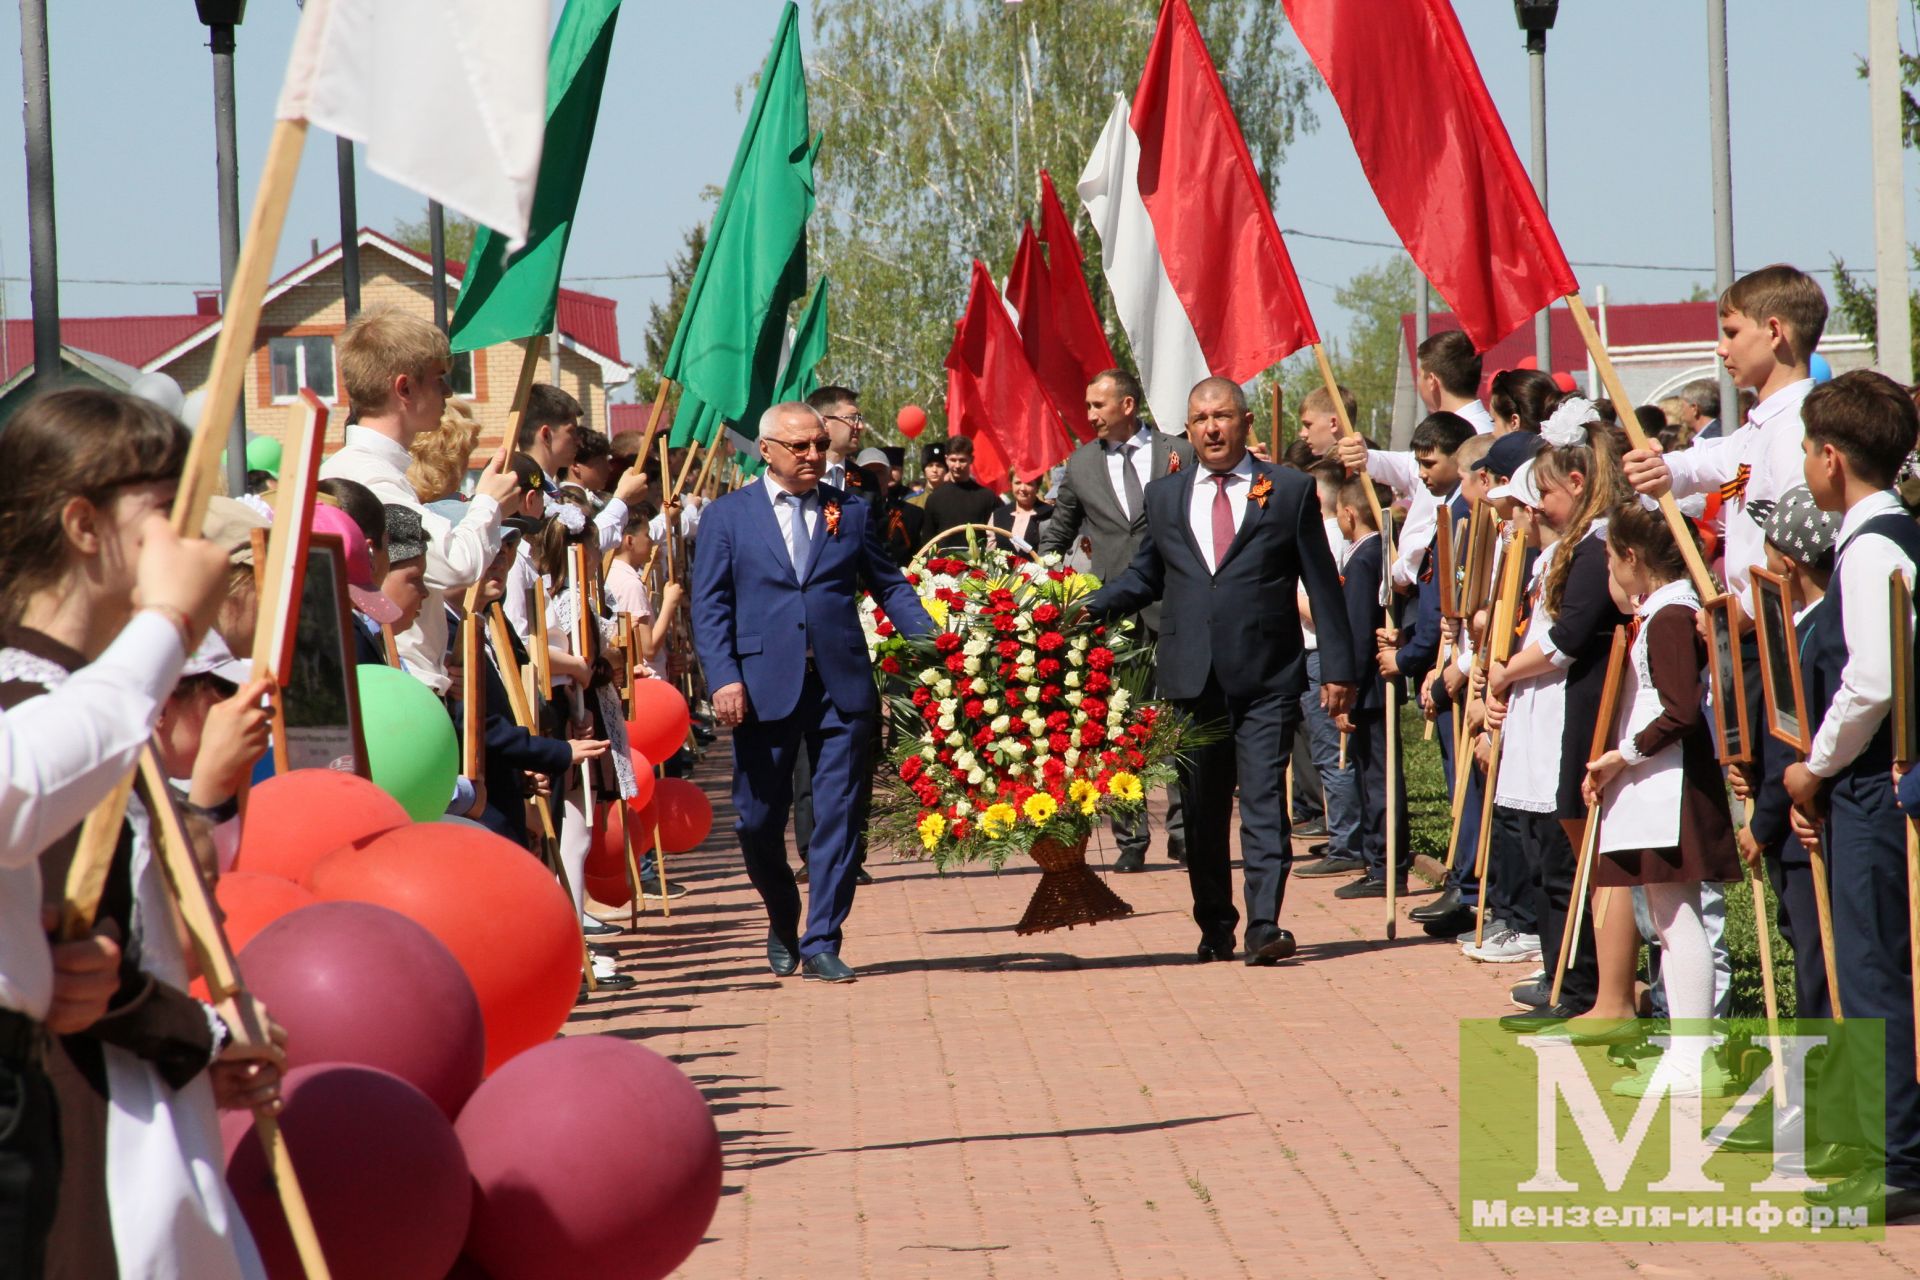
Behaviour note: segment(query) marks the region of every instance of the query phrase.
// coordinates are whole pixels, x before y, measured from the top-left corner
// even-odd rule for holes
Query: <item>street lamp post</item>
[[[46,7],[43,0],[23,0],[21,6],[22,54],[28,197],[31,294],[30,303],[33,317],[34,383],[39,390],[53,389],[59,376],[61,342],[59,329],[57,251],[55,229],[53,159]]]
[[[1531,137],[1531,177],[1543,210],[1548,204],[1545,57],[1548,33],[1556,18],[1560,0],[1514,0],[1516,17],[1526,36],[1525,44],[1529,57]],[[1551,372],[1550,308],[1539,311],[1535,318],[1536,362],[1541,371]]]
[[[195,0],[200,21],[209,28],[213,72],[217,205],[223,311],[229,295],[238,259],[241,235],[239,210],[234,71],[235,29],[243,20],[247,0]],[[237,496],[246,493],[246,430],[243,398],[236,405],[226,455],[229,494]]]

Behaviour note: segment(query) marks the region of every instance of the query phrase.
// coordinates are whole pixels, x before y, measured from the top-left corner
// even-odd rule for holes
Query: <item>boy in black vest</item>
[[[1395,769],[1397,785],[1394,796],[1387,796],[1386,683],[1378,660],[1376,634],[1386,623],[1386,611],[1380,600],[1384,550],[1365,487],[1373,482],[1362,472],[1351,477],[1341,488],[1335,509],[1341,530],[1352,548],[1342,571],[1342,585],[1361,681],[1351,714],[1335,721],[1349,736],[1349,758],[1356,780],[1361,822],[1361,849],[1366,875],[1334,891],[1337,898],[1384,897],[1386,893],[1387,857],[1386,814],[1390,803],[1395,809],[1397,892],[1404,892],[1409,863],[1406,854],[1407,808],[1403,769]]]
[[[1920,557],[1920,531],[1892,488],[1920,433],[1920,418],[1905,388],[1876,371],[1856,370],[1812,390],[1805,401],[1805,479],[1820,508],[1844,513],[1836,539],[1837,560],[1827,599],[1832,624],[1816,629],[1807,656],[1813,705],[1830,699],[1807,761],[1788,766],[1782,782],[1795,807],[1794,830],[1805,840],[1817,839],[1822,818],[1829,859],[1840,1017],[1884,1020],[1884,1119],[1867,1091],[1848,1086],[1866,1067],[1855,1044],[1842,1040],[1822,1077],[1821,1104],[1813,1113],[1818,1134],[1848,1149],[1810,1151],[1808,1169],[1815,1178],[1844,1177],[1808,1198],[1853,1205],[1867,1203],[1884,1188],[1886,1221],[1920,1213],[1920,1083],[1916,1083],[1904,829],[1892,781],[1890,576],[1900,572],[1911,586]]]

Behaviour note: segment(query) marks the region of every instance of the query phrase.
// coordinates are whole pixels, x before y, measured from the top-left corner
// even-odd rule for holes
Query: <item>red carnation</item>
[[[1036,648],[1043,652],[1051,653],[1060,650],[1065,644],[1064,638],[1058,631],[1048,631],[1041,634],[1036,644]]]
[[[901,665],[895,656],[888,655],[882,658],[880,665],[880,670],[889,675],[897,675],[901,673]]]
[[[1043,774],[1051,783],[1055,783],[1064,776],[1066,769],[1065,763],[1056,757],[1047,759],[1043,766]]]
[[[1102,699],[1091,697],[1083,698],[1080,709],[1083,715],[1090,719],[1104,720],[1108,713],[1107,703]]]
[[[961,653],[955,652],[949,654],[945,662],[946,670],[953,674],[964,674],[966,656]]]
[[[1032,615],[1035,622],[1044,625],[1049,625],[1057,621],[1061,615],[1061,611],[1057,605],[1049,602],[1041,604],[1034,609]]]
[[[1103,672],[1093,671],[1088,674],[1084,686],[1084,691],[1091,696],[1107,692],[1112,684],[1111,678]]]
[[[931,689],[923,685],[915,688],[911,696],[911,700],[915,706],[924,708],[932,698]]]
[[[906,757],[899,767],[899,775],[902,780],[910,782],[919,776],[924,770],[924,761],[919,755]]]
[[[1049,683],[1042,686],[1041,693],[1041,700],[1048,703],[1056,702],[1061,696],[1062,692],[1061,685]]]
[[[1035,668],[1037,676],[1044,680],[1049,680],[1060,673],[1062,665],[1058,659],[1049,657],[1039,660]]]
[[[984,711],[984,704],[982,700],[977,698],[970,698],[963,705],[964,714],[970,719],[977,719],[981,717]]]
[[[1135,769],[1145,768],[1146,763],[1146,756],[1137,750],[1130,749],[1125,753],[1129,763]]]
[[[1064,732],[1054,732],[1048,735],[1049,750],[1057,754],[1064,754],[1071,746],[1071,740],[1068,734]]]
[[[1151,727],[1144,723],[1136,722],[1128,727],[1127,731],[1130,736],[1138,741],[1145,742],[1151,735]]]
[[[929,702],[921,711],[924,720],[930,725],[937,724],[941,714],[937,703]]]
[[[1097,746],[1105,740],[1106,734],[1104,725],[1090,720],[1080,728],[1080,741],[1083,746]]]
[[[1092,671],[1106,671],[1112,667],[1114,660],[1114,654],[1110,649],[1103,647],[1094,647],[1087,656],[1087,664]]]
[[[918,572],[909,572],[904,576],[908,584],[916,587],[920,584],[921,576]]]
[[[1110,768],[1116,764],[1118,758],[1116,753],[1112,751],[1105,751],[1100,753],[1100,759],[1102,764]],[[1102,782],[1103,790],[1105,785],[1105,781],[1103,777]]]
[[[976,568],[968,572],[967,577],[973,580],[986,580],[988,576],[985,570]]]
[[[972,741],[975,746],[979,748],[989,747],[994,742],[994,734],[991,727],[984,727],[973,735]]]
[[[882,638],[890,638],[896,634],[896,629],[890,621],[883,619],[878,622],[876,629],[876,635]]]
[[[958,634],[951,632],[942,632],[935,638],[935,647],[937,652],[943,654],[953,653],[960,648],[963,642]]]
[[[1046,717],[1047,728],[1054,731],[1063,731],[1069,728],[1071,722],[1069,714],[1063,710],[1056,710]]]
[[[997,632],[1010,633],[1018,629],[1018,618],[1011,613],[1004,613],[996,616],[992,619],[992,626]]]
[[[1020,647],[1018,641],[1011,639],[1007,639],[998,642],[996,650],[999,656],[1006,659],[1012,659],[1018,655]]]
[[[949,833],[954,840],[961,840],[967,838],[970,829],[968,820],[964,818],[954,818],[950,826]]]

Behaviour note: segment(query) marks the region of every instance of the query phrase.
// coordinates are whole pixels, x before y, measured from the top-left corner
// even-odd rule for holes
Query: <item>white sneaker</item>
[[[1496,917],[1489,916],[1486,920],[1483,935],[1487,939],[1491,939],[1500,933],[1510,931],[1508,926]],[[1477,930],[1469,929],[1456,936],[1455,941],[1465,947],[1473,945],[1476,939]]]
[[[1463,946],[1463,953],[1469,958],[1486,963],[1516,963],[1537,961],[1542,957],[1538,936],[1521,934],[1509,929],[1487,939],[1484,945],[1476,948],[1470,944]]]
[[[593,972],[596,980],[603,980],[614,976],[617,971],[616,964],[611,958],[597,955],[592,957]]]

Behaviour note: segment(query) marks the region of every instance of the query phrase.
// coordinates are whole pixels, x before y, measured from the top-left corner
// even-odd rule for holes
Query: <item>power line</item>
[[[194,289],[218,289],[218,282],[171,280],[146,280],[86,277],[59,277],[60,284],[111,286],[185,288]],[[668,272],[604,275],[589,275],[570,277],[570,282],[605,282],[668,278]],[[0,283],[28,283],[28,277],[12,275],[0,275]]]

